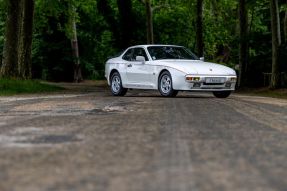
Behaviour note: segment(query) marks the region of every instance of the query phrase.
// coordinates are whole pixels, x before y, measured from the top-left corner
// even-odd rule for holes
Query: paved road
[[[85,86],[69,85],[70,90],[65,93],[32,96],[0,97],[0,191],[7,191],[188,191],[238,191],[244,190],[257,191],[287,191],[287,100],[244,96],[235,94],[227,99],[216,99],[210,94],[181,93],[175,98],[161,98],[157,92],[151,91],[130,91],[126,97],[112,97],[105,86]]]

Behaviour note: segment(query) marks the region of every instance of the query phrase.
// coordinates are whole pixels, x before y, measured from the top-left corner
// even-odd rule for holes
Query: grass
[[[48,84],[41,83],[40,81],[34,80],[22,80],[4,79],[0,79],[0,96],[4,96],[20,94],[39,93],[53,92],[56,91],[63,90],[63,88]]]
[[[236,93],[251,95],[267,97],[279,98],[283,99],[287,99],[287,90],[286,88],[270,90],[269,88],[248,88],[246,89],[238,90],[238,92]]]

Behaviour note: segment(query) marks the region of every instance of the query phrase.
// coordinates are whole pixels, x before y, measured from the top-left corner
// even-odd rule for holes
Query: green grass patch
[[[279,98],[283,99],[287,99],[287,90],[286,88],[270,90],[269,88],[257,88],[251,89],[253,88],[249,88],[247,89],[239,90],[238,93],[242,93],[243,94],[259,96],[268,97]]]
[[[11,95],[21,94],[38,93],[52,92],[62,90],[64,89],[61,87],[56,86],[48,84],[46,84],[36,80],[18,80],[4,79],[0,79],[0,96]]]

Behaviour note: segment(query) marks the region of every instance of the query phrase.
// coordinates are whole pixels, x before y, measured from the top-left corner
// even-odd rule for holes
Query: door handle
[[[132,64],[128,64],[127,67],[132,67]]]

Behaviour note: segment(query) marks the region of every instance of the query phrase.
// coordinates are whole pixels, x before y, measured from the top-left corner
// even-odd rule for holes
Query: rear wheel
[[[231,91],[216,91],[212,93],[214,94],[213,95],[218,98],[227,98],[231,93]]]
[[[167,97],[175,97],[177,95],[178,91],[174,90],[172,86],[172,79],[170,73],[168,71],[164,71],[160,76],[159,78],[158,85],[158,89],[161,95]]]
[[[117,96],[124,96],[126,94],[127,90],[126,88],[123,88],[122,83],[122,81],[119,73],[118,72],[114,72],[111,76],[111,84],[110,88],[111,88],[112,95]]]

